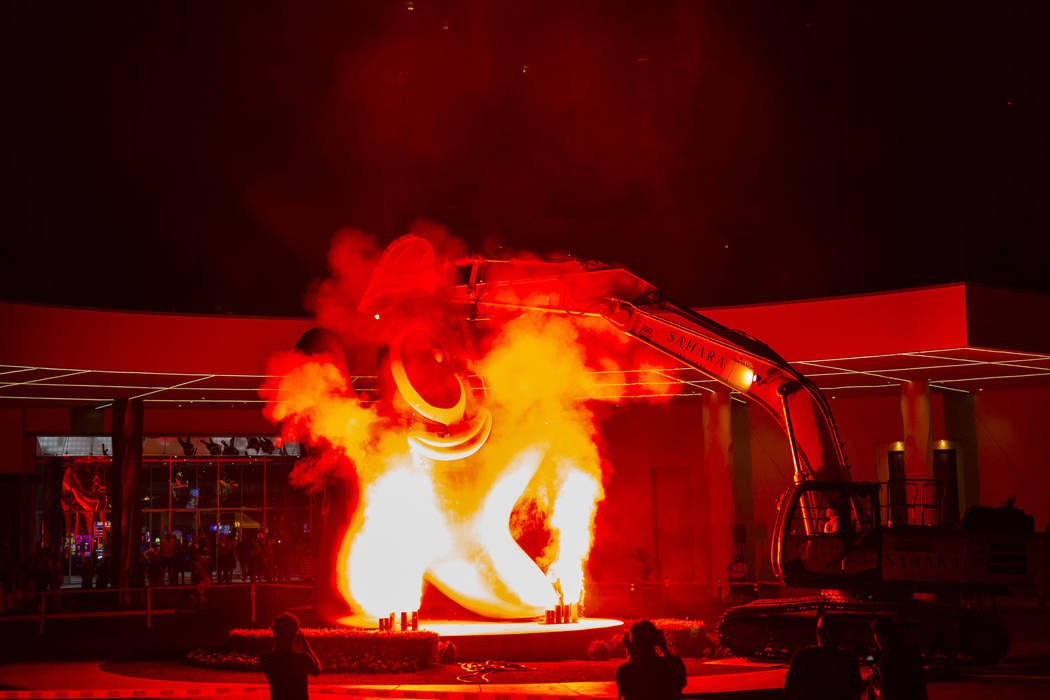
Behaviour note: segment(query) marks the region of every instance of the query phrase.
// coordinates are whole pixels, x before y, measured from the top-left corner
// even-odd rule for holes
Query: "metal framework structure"
[[[965,393],[984,389],[1029,386],[1035,381],[1050,383],[1050,354],[970,347],[955,347],[934,350],[831,358],[793,360],[791,364],[832,398],[865,392],[894,391],[908,381],[928,380],[932,389]],[[162,372],[138,372],[91,368],[63,368],[0,364],[0,401],[64,403],[105,408],[115,398],[141,398],[145,403],[159,407],[186,407],[194,405],[232,408],[262,405],[266,400],[260,393],[259,385],[268,375],[254,374],[189,374]],[[675,398],[698,396],[716,389],[717,383],[690,367],[670,362],[667,366],[596,372],[597,398],[620,397],[627,399]],[[375,389],[377,377],[370,375],[351,376],[354,391],[367,392]],[[477,375],[471,378],[474,390],[483,390],[485,377]]]

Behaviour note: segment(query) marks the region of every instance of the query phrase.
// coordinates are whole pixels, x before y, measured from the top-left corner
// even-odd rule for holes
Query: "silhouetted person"
[[[287,536],[278,539],[274,547],[274,559],[275,581],[286,583],[290,581],[290,574],[293,555],[293,550],[292,545]]]
[[[871,681],[877,697],[883,700],[924,700],[928,697],[925,683],[923,661],[921,655],[917,650],[901,642],[896,625],[890,617],[880,616],[872,622],[872,631],[875,642],[881,652],[874,666]]]
[[[251,555],[252,545],[247,535],[242,532],[241,536],[235,547],[236,556],[239,562],[240,568],[240,578],[241,582],[246,582],[251,574]],[[255,582],[253,577],[252,582]]]
[[[82,588],[86,589],[90,589],[94,587],[96,571],[96,562],[95,557],[89,553],[83,556],[83,559],[81,575],[82,579]]]
[[[640,561],[642,565],[642,568],[640,574],[640,580],[645,581],[653,580],[653,571],[652,560],[648,552],[640,548],[636,548],[634,555],[634,558]]]
[[[234,568],[235,560],[234,545],[228,536],[222,534],[216,548],[216,555],[218,567],[218,575],[219,583],[224,583],[228,584],[232,583],[232,573]]]
[[[852,656],[838,647],[839,633],[837,621],[832,617],[823,614],[817,621],[817,645],[798,649],[792,657],[785,680],[784,693],[786,697],[802,700],[857,700],[864,687],[860,674],[858,661]]]
[[[625,700],[660,700],[680,698],[682,689],[686,686],[686,671],[682,660],[669,652],[664,635],[647,619],[634,624],[625,639],[629,654],[629,661],[617,668],[616,679],[619,697]]]
[[[147,570],[145,556],[138,556],[133,559],[130,566],[127,571],[129,587],[136,588],[141,588],[146,586],[146,578]],[[102,560],[105,564],[106,559]]]
[[[206,593],[212,584],[210,571],[205,557],[198,554],[193,557],[191,564],[191,579],[196,589],[198,608],[203,609],[207,601]]]
[[[146,553],[146,564],[149,581],[149,586],[163,586],[164,580],[165,563],[161,557],[160,550],[161,545],[158,543],[152,546]]]
[[[111,586],[112,582],[112,561],[110,556],[106,554],[101,559],[98,564],[97,570],[95,588],[107,588]]]
[[[249,573],[252,583],[263,581],[266,570],[266,557],[262,542],[260,537],[254,537],[251,543],[251,548],[249,554]]]
[[[174,564],[179,584],[185,583],[185,576],[188,566],[189,556],[188,541],[184,539],[186,535],[175,539],[175,549]]]
[[[319,675],[321,671],[319,660],[310,647],[300,628],[298,619],[289,613],[285,613],[275,618],[272,627],[274,638],[274,651],[261,656],[260,666],[269,683],[271,700],[308,700],[308,675]]]
[[[169,532],[160,543],[159,552],[160,559],[164,568],[168,574],[168,585],[175,585],[177,568],[176,563],[177,548],[176,539],[173,534]]]

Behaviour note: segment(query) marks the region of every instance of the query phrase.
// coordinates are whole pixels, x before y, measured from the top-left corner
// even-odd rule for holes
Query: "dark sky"
[[[310,280],[323,272],[327,240],[340,227],[358,227],[388,242],[421,216],[443,224],[479,251],[559,251],[625,265],[675,297],[693,305],[730,304],[871,291],[965,280],[1050,292],[1048,48],[1038,2],[615,2],[464,1],[366,2],[284,1],[240,3],[36,3],[4,14],[4,197],[0,298],[103,307],[261,314],[297,314]]]

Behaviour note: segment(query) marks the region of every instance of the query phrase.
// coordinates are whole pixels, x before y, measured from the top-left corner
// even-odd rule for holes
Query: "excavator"
[[[985,666],[999,662],[1008,651],[1006,627],[991,612],[960,603],[969,597],[1037,585],[1044,545],[1038,535],[987,528],[970,530],[889,521],[879,484],[852,481],[831,408],[819,388],[766,344],[662,297],[655,287],[625,269],[596,262],[486,259],[478,256],[441,260],[428,241],[408,235],[390,245],[361,303],[364,310],[377,296],[421,290],[437,298],[457,319],[468,322],[496,321],[529,312],[590,316],[700,372],[767,411],[785,434],[793,463],[793,481],[779,500],[771,551],[773,573],[789,588],[813,591],[799,597],[758,600],[726,610],[717,628],[722,644],[738,656],[784,658],[796,648],[813,642],[816,616],[829,613],[842,618],[845,642],[853,639],[858,649],[870,643],[869,623],[877,614],[893,616],[928,659]]]

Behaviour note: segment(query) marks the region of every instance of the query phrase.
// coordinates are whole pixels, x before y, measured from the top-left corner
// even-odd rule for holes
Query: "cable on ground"
[[[461,669],[468,673],[457,677],[457,681],[465,683],[489,683],[489,674],[505,671],[530,671],[535,669],[519,663],[495,660],[487,660],[482,662],[464,662],[459,664]]]

